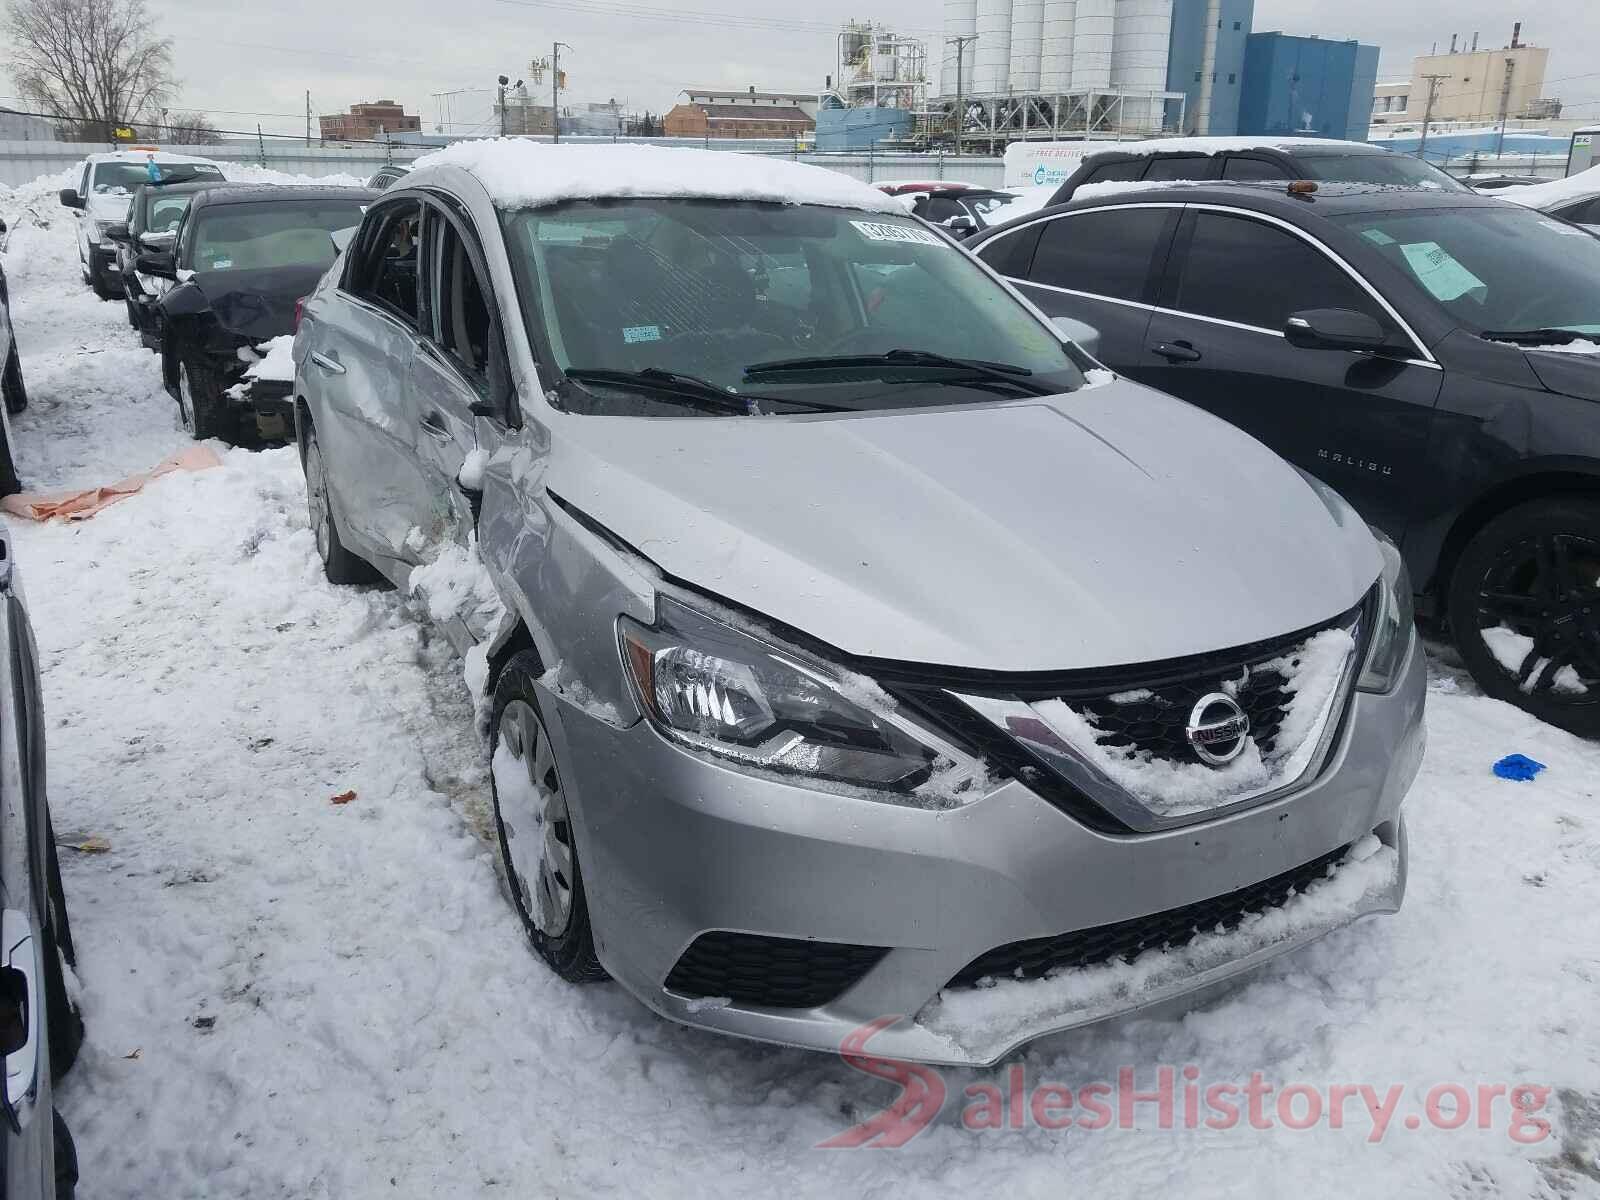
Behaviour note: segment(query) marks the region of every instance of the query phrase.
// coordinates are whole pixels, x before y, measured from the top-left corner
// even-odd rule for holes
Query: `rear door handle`
[[[453,441],[453,435],[444,424],[437,413],[430,413],[420,419],[419,423],[422,429],[430,436],[438,440],[445,441]]]
[[[1185,342],[1168,343],[1164,342],[1152,347],[1153,353],[1174,362],[1188,362],[1197,361],[1202,358],[1202,354],[1191,345]]]
[[[5,1099],[8,1113],[13,1113],[35,1089],[39,1072],[41,996],[35,965],[33,931],[28,916],[19,910],[6,909],[0,917],[0,938],[5,946],[0,961],[0,973],[3,977],[4,1011]]]
[[[313,351],[310,356],[311,361],[327,373],[338,375],[346,374],[346,368],[336,360],[318,351]]]

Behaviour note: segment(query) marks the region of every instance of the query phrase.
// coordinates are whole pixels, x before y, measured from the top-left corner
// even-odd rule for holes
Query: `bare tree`
[[[75,130],[82,140],[114,140],[113,131],[146,115],[174,92],[170,39],[159,36],[142,0],[10,0],[6,12],[6,65],[19,92]]]
[[[165,123],[156,127],[161,140],[175,145],[218,145],[222,139],[214,124],[201,112],[174,112],[167,117]]]

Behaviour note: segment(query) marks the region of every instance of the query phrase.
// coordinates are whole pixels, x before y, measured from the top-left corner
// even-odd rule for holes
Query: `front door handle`
[[[1163,342],[1152,347],[1152,352],[1172,362],[1188,362],[1199,361],[1203,355],[1190,344],[1180,341],[1172,343]]]
[[[5,1097],[8,1116],[12,1115],[37,1086],[40,1061],[40,989],[36,970],[33,931],[29,917],[19,910],[5,909],[0,920],[0,939],[4,942],[0,956],[0,1039],[5,1055]]]
[[[418,420],[421,428],[430,436],[438,440],[445,441],[453,440],[453,435],[437,413],[429,413]]]
[[[312,362],[327,373],[338,375],[346,374],[346,368],[335,359],[318,351],[313,351],[310,356]]]

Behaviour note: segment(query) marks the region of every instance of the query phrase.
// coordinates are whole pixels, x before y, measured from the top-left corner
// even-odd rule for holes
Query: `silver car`
[[[498,837],[513,901],[535,949],[566,979],[613,978],[663,1016],[746,1037],[830,1050],[871,1035],[875,1055],[986,1064],[1027,1040],[1164,1000],[1230,977],[1364,915],[1397,910],[1407,877],[1402,801],[1422,758],[1424,673],[1401,559],[1338,498],[1226,423],[1105,371],[987,268],[874,190],[819,168],[719,152],[520,143],[460,144],[426,159],[372,206],[341,260],[306,301],[295,345],[297,426],[318,550],[334,582],[384,577],[416,593],[462,648],[487,712]]]

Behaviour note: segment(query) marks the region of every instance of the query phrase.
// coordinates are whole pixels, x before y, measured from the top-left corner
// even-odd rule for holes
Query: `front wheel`
[[[178,364],[178,403],[181,424],[195,441],[224,435],[224,380],[209,365],[193,355],[185,355]]]
[[[1576,496],[1551,498],[1523,504],[1496,517],[1473,537],[1461,554],[1450,581],[1449,612],[1455,641],[1472,675],[1487,694],[1506,701],[1554,725],[1586,737],[1600,737],[1600,500]]]
[[[314,426],[307,426],[302,462],[306,483],[309,521],[328,581],[335,584],[353,584],[373,582],[379,578],[375,569],[343,545],[330,501],[326,470]]]
[[[513,905],[534,948],[557,974],[570,982],[590,982],[608,978],[595,953],[573,821],[553,744],[538,712],[535,681],[543,671],[536,654],[525,649],[505,666],[496,688],[491,734],[491,782],[498,839]]]
[[[14,342],[4,368],[3,377],[0,377],[0,387],[7,412],[14,414],[24,411],[28,405],[28,399],[21,369],[19,356]]]

